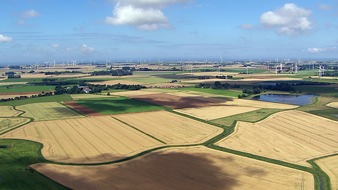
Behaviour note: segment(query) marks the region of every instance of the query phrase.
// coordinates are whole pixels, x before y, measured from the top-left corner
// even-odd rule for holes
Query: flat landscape
[[[0,116],[1,117],[11,117],[19,115],[19,114],[23,112],[16,110],[11,106],[0,106],[0,111],[1,109]]]
[[[316,162],[324,172],[328,174],[330,178],[331,186],[332,190],[337,190],[338,188],[338,155],[334,155],[336,156],[332,156],[325,158],[317,160],[316,161]]]
[[[92,166],[73,166],[49,164],[34,164],[31,167],[52,179],[72,189],[117,189],[154,190],[163,189],[167,190],[172,189],[191,189],[198,190],[213,189],[217,190],[240,189],[246,190],[259,189],[293,190],[304,189],[314,189],[314,181],[313,176],[309,173],[256,160],[202,147],[194,147],[190,148],[173,148],[157,151],[127,162],[112,165]]]
[[[17,109],[25,111],[24,115],[22,116],[30,117],[34,118],[35,121],[48,120],[59,119],[66,118],[83,117],[82,115],[70,109],[59,103],[55,102],[49,102],[45,103],[38,103],[28,104],[20,106],[17,107]]]
[[[194,108],[176,109],[175,111],[178,112],[192,116],[198,118],[206,120],[211,120],[220,118],[224,117],[228,117],[234,115],[242,113],[250,112],[251,111],[258,110],[259,108],[248,107],[232,106],[212,106],[208,107]]]
[[[303,112],[294,110],[289,111],[285,111],[274,114],[266,119],[262,121],[255,123],[239,122],[236,127],[236,130],[233,134],[217,143],[219,146],[241,151],[288,162],[306,166],[311,165],[305,161],[313,158],[331,154],[338,152],[338,122]]]

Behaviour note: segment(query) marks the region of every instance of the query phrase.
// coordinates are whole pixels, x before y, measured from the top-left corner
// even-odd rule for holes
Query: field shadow
[[[227,169],[227,165],[231,165],[234,160],[231,156],[225,157],[223,156],[219,158],[224,162],[221,166],[217,165],[209,158],[211,154],[198,153],[198,154],[176,153],[178,152],[161,153],[157,152],[139,159],[116,165],[88,166],[71,166],[39,167],[39,165],[33,167],[47,176],[73,189],[130,189],[137,190],[141,189],[154,190],[162,189],[189,190],[203,190],[207,189],[218,190],[231,190],[240,188],[242,182],[238,180],[238,174],[234,174],[234,169]],[[264,170],[259,171],[254,168],[246,167],[247,173],[243,172],[246,175],[250,175],[261,176],[266,174]]]

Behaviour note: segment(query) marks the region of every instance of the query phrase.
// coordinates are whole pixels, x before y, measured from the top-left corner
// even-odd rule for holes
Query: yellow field
[[[120,92],[110,93],[111,95],[122,96],[131,97],[143,95],[158,94],[160,93],[158,92],[146,91],[142,90],[138,90],[136,91],[130,91]]]
[[[11,117],[19,115],[19,114],[23,112],[21,112],[14,109],[13,108],[12,106],[0,106],[0,117]]]
[[[33,117],[36,121],[47,120],[59,119],[66,118],[83,117],[83,116],[76,112],[56,102],[50,102],[46,103],[38,103],[28,104],[16,107],[20,110],[23,110],[27,112],[22,116]]]
[[[224,103],[223,103],[224,105],[235,106],[247,106],[259,108],[263,108],[280,109],[293,109],[298,107],[299,106],[285,104],[269,102],[258,101],[252,100],[238,99],[234,99],[231,101],[227,101]]]
[[[217,143],[217,145],[224,147],[267,157],[301,165],[310,166],[305,160],[338,152],[338,122],[304,112],[294,110],[277,113],[262,121],[253,124],[244,122],[239,122],[236,127],[236,130],[233,134]]]
[[[205,141],[218,134],[222,133],[223,129],[207,124],[181,116],[176,114],[164,111],[159,111],[155,112],[140,113],[130,114],[114,115],[114,117],[125,122],[134,127],[163,141],[168,144],[185,144],[200,143]]]
[[[326,105],[333,108],[337,108],[338,110],[338,102],[332,102]]]
[[[332,190],[338,190],[338,154],[337,156],[333,156],[322,159],[315,161],[325,173],[329,175],[330,179],[331,187]]]
[[[28,82],[2,82],[1,81],[0,86],[6,86],[9,85],[7,86],[12,85],[21,84],[25,84]],[[0,80],[4,80],[5,79],[0,79]]]
[[[37,95],[40,93],[24,93],[26,94],[20,93],[15,94],[17,93],[12,93],[10,94],[0,94],[0,99],[4,99],[13,98],[21,96],[25,96],[29,97],[33,95]]]
[[[78,78],[83,77],[90,76],[90,74],[69,74],[53,75],[37,74],[23,74],[22,73],[21,78]],[[47,72],[52,70],[46,70]]]
[[[22,124],[29,122],[29,119],[27,118],[0,118],[0,133],[4,133],[5,132]]]
[[[211,120],[234,115],[242,113],[244,113],[257,110],[261,108],[246,107],[234,106],[211,106],[209,107],[191,108],[179,109],[175,110],[175,111],[189,115],[195,117],[206,120]]]
[[[164,144],[108,116],[103,117],[97,117],[47,121],[34,122],[1,136],[3,138],[7,138],[26,139],[40,142],[44,144],[42,151],[43,156],[47,159],[54,161],[69,163],[90,163],[105,162],[119,159],[136,154],[145,150],[157,147]]]
[[[130,189],[137,190],[182,189],[205,190],[211,189],[224,190],[234,189],[249,190],[255,189],[264,190],[283,190],[314,189],[314,180],[312,174],[305,172],[264,162],[232,154],[206,148],[207,147],[192,147],[190,148],[176,148],[166,149],[154,152],[133,160],[117,164],[104,165],[100,166],[73,166],[49,164],[36,164],[31,167],[46,176],[72,189]]]

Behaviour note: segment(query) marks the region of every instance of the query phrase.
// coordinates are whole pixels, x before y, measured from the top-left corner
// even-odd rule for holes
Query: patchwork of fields
[[[204,141],[222,132],[222,129],[190,119],[174,114],[168,112],[161,111],[155,112],[117,115],[113,118],[108,116],[84,118],[34,122],[26,126],[10,132],[0,137],[9,138],[32,140],[43,143],[44,147],[41,152],[47,159],[60,162],[71,163],[91,163],[106,162],[123,158],[136,154],[145,150],[150,149],[168,144],[192,144]],[[166,122],[171,121],[171,123]]]
[[[310,165],[306,160],[317,157],[338,152],[338,122],[317,116],[304,112],[294,110],[277,113],[262,121],[255,123],[239,122],[234,133],[217,143],[217,145],[228,148],[241,151],[263,156],[288,162],[306,166]]]
[[[127,162],[116,164],[97,166],[73,166],[49,164],[36,164],[31,167],[52,179],[72,189],[131,189],[140,190],[145,189],[149,190],[168,189],[192,189],[196,190],[217,189],[241,189],[245,190],[260,189],[288,190],[305,189],[314,189],[314,180],[312,174],[305,172],[252,159],[202,147],[192,147],[190,148],[173,148],[157,151]]]
[[[18,126],[29,122],[30,120],[27,118],[0,118],[0,134],[1,134]]]
[[[316,162],[324,172],[328,174],[330,178],[331,186],[332,190],[334,190],[338,189],[338,155],[334,156],[333,156],[325,158],[318,160],[316,160]]]
[[[83,117],[83,116],[76,112],[56,102],[50,102],[46,103],[40,103],[28,104],[16,107],[20,110],[26,111],[23,115],[23,116],[35,118],[33,119],[37,121],[45,120],[49,120],[66,118]]]
[[[1,109],[0,116],[1,117],[13,117],[18,115],[23,112],[16,110],[11,106],[0,106],[0,111]]]

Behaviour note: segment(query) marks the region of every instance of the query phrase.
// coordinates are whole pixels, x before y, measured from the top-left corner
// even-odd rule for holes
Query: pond
[[[264,95],[260,95],[253,97],[253,99],[258,100],[270,102],[284,103],[287,104],[299,105],[300,106],[309,104],[313,102],[313,97],[314,99],[315,95],[298,95],[280,94],[262,94]]]

